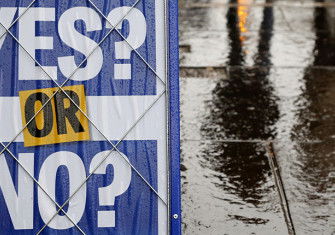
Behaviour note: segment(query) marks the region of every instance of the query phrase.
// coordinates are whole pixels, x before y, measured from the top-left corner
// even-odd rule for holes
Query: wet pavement
[[[183,232],[189,234],[335,234],[335,1],[223,0],[180,0],[181,84],[182,176]]]

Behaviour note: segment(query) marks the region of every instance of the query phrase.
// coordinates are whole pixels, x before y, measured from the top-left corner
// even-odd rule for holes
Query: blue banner
[[[157,196],[134,171],[131,171],[131,179],[128,188],[120,195],[115,195],[115,202],[110,205],[99,205],[105,193],[107,197],[112,197],[110,192],[99,192],[99,188],[115,185],[114,172],[118,170],[111,164],[107,166],[105,174],[93,174],[83,186],[86,190],[86,199],[80,201],[85,201],[84,210],[82,215],[72,217],[75,219],[81,217],[77,225],[87,234],[158,234]],[[63,155],[69,158],[78,159],[78,166],[56,164],[57,171],[55,179],[50,178],[50,182],[55,186],[55,200],[61,206],[70,196],[69,182],[71,178],[69,177],[70,171],[77,171],[76,174],[80,174],[79,165],[82,164],[85,171],[81,178],[82,182],[89,175],[93,157],[101,155],[106,156],[112,148],[109,142],[102,141],[71,143],[38,147],[24,147],[22,142],[10,145],[9,150],[25,164],[26,168],[30,165],[34,166],[33,176],[41,182],[41,177],[48,177],[45,173],[41,173],[41,169],[46,169],[46,159]],[[31,190],[33,199],[33,210],[28,210],[26,214],[15,215],[16,211],[10,213],[3,193],[0,193],[0,202],[1,218],[0,222],[1,234],[35,234],[49,221],[44,221],[39,211],[40,204],[50,199],[41,196],[38,185],[33,183],[28,177],[21,177],[26,174],[9,154],[1,155],[0,166],[3,173],[8,168],[12,182],[7,182],[8,185],[13,184],[20,197],[24,197],[29,195],[20,195],[20,190],[26,192]],[[124,141],[117,147],[120,151],[147,180],[153,187],[157,189],[157,146],[156,141]],[[64,213],[60,212],[59,216],[64,218],[69,229],[55,229],[47,227],[42,234],[80,234],[78,229],[66,219]],[[110,212],[115,213],[115,224],[111,227],[99,227],[99,212]],[[14,216],[19,217],[21,221],[16,221],[17,226],[34,226],[30,229],[15,229],[13,223]],[[123,158],[115,154],[111,156],[122,162]],[[108,221],[107,226],[112,226],[113,221]],[[69,204],[63,209],[69,212]],[[57,210],[57,206],[52,206],[52,210]],[[9,200],[15,201],[14,197]],[[56,227],[61,225],[53,224]],[[25,183],[19,181],[23,179]],[[31,225],[29,221],[34,221]],[[0,179],[1,187],[3,185]]]
[[[163,1],[112,0],[108,1],[88,0],[47,0],[41,1],[22,0],[0,2],[0,123],[0,141],[7,149],[0,147],[0,234],[52,234],[166,234],[168,225],[167,196],[167,131],[165,97],[159,95],[166,88],[160,79],[165,80],[164,9]],[[64,88],[58,91],[58,85]],[[117,145],[117,150],[111,145]]]
[[[133,10],[128,14],[129,18],[121,22],[119,32],[125,37],[123,39],[115,30],[108,36],[104,38],[111,31],[112,27],[108,22],[114,22],[114,27],[130,9],[136,2],[135,0],[109,1],[103,1],[91,0],[94,4],[109,21],[104,18],[87,0],[70,1],[66,0],[54,0],[36,1],[27,12],[23,12],[31,1],[0,1],[1,13],[8,15],[1,21],[11,23],[23,13],[21,19],[9,29],[18,40],[34,57],[41,65],[46,67],[60,85],[66,81],[73,71],[89,54],[94,48],[98,46],[96,50],[82,66],[82,72],[77,72],[65,85],[73,85],[84,84],[86,88],[86,94],[90,96],[118,96],[141,95],[156,95],[156,79],[155,75],[137,54],[129,48],[129,52],[122,51],[122,47],[129,47],[124,39],[127,39],[147,63],[154,69],[156,68],[156,58],[155,1],[139,1]],[[41,72],[34,70],[35,64],[27,54],[8,33],[0,42],[0,58],[7,58],[0,60],[1,76],[0,96],[17,96],[19,91],[46,88],[56,85]],[[123,78],[119,76],[117,71],[120,67],[114,65],[130,64],[130,75]],[[137,31],[146,33],[142,38],[136,35]],[[45,45],[37,45],[42,38]],[[129,33],[134,29],[136,33]],[[142,16],[145,22],[141,23]]]

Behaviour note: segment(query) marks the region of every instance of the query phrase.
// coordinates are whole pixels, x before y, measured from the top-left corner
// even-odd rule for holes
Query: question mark
[[[144,16],[142,12],[136,8],[126,7],[120,7],[112,10],[107,17],[108,21],[106,28],[112,28],[118,23],[116,29],[122,29],[122,23],[119,23],[122,18],[123,17],[125,18],[122,20],[127,20],[129,24],[129,34],[125,41],[120,41],[115,43],[115,55],[116,59],[130,59],[132,51],[140,47],[144,42],[146,38],[147,28],[146,21]],[[131,79],[131,64],[119,64],[114,64],[114,79]]]
[[[120,153],[114,151],[105,159],[110,152],[111,151],[104,151],[95,155],[90,165],[90,173],[97,174],[106,174],[107,166],[112,164],[114,171],[114,175],[112,183],[108,186],[99,188],[99,205],[102,206],[114,205],[116,197],[124,193],[128,188],[130,184],[131,180],[131,166],[126,162],[129,162],[128,158],[123,154],[120,157]],[[115,227],[115,211],[98,211],[98,227]],[[97,169],[97,167],[103,160],[103,162]],[[97,171],[93,172],[95,168]]]

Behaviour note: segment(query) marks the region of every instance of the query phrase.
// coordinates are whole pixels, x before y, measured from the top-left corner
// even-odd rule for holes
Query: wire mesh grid
[[[4,28],[5,32],[0,37],[0,39],[7,34],[9,34],[25,52],[43,72],[55,84],[58,89],[54,93],[42,106],[14,137],[5,145],[4,143],[0,142],[3,148],[0,152],[0,155],[6,151],[18,164],[38,186],[55,205],[58,208],[56,213],[51,218],[38,232],[37,234],[41,234],[44,230],[61,211],[73,225],[83,234],[85,233],[69,215],[65,212],[64,208],[88,180],[113,152],[117,152],[131,168],[144,182],[164,204],[168,209],[168,202],[158,192],[145,178],[134,165],[129,162],[119,150],[118,146],[156,104],[165,94],[167,99],[167,85],[166,83],[143,57],[122,34],[117,28],[122,22],[131,12],[141,0],[137,0],[126,13],[117,24],[113,25],[110,21],[91,0],[87,0],[87,3],[92,6],[95,11],[113,27],[109,31],[96,46],[67,78],[62,84],[57,83],[56,79],[50,75],[36,59],[29,52],[13,34],[10,30],[29,10],[37,0],[33,0],[17,18],[7,27],[0,22],[0,26]],[[103,159],[93,170],[73,193],[69,197],[62,205],[59,205],[46,189],[42,187],[38,180],[33,175],[19,160],[9,149],[10,145],[18,138],[27,127],[50,102],[57,93],[63,93],[72,104],[76,106],[89,122],[103,137],[113,148],[103,157]],[[155,75],[158,80],[165,86],[163,90],[130,127],[122,136],[120,140],[115,145],[92,120],[79,106],[62,87],[71,79],[79,69],[105,40],[110,36],[114,30],[128,45],[132,50]],[[165,58],[165,70],[167,67],[167,58]],[[166,21],[166,12],[164,12],[164,21]],[[166,10],[166,4],[164,0],[164,7]],[[166,106],[166,112],[168,112],[168,110]],[[165,43],[165,50],[167,45]]]

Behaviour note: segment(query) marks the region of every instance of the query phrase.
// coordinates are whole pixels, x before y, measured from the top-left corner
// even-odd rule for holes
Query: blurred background
[[[335,234],[335,1],[290,0],[180,0],[180,10],[181,117],[182,135],[182,188],[183,234]]]

